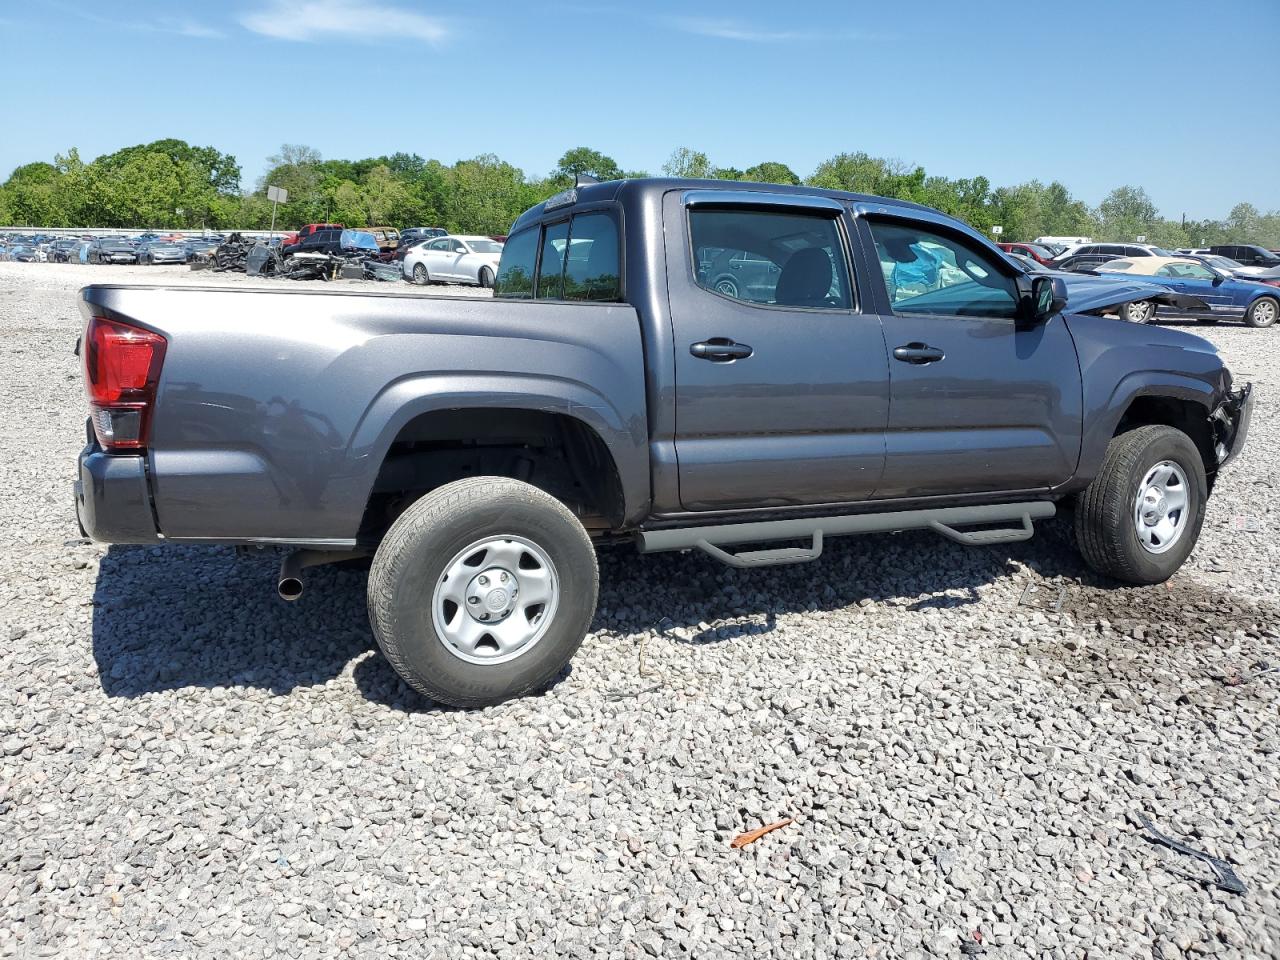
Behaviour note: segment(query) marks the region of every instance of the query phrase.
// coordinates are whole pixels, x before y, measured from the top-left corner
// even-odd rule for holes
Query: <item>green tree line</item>
[[[214,148],[165,139],[121,149],[85,163],[74,148],[50,162],[33,162],[17,168],[0,188],[0,225],[28,226],[267,228],[273,211],[265,193],[268,184],[287,188],[290,199],[277,210],[277,227],[294,228],[309,222],[340,222],[350,225],[440,225],[453,232],[503,233],[522,211],[571,184],[576,173],[606,179],[647,174],[622,169],[613,158],[586,146],[568,150],[548,175],[532,175],[490,153],[448,164],[407,152],[358,160],[326,159],[308,145],[286,144],[270,159],[268,172],[251,188],[244,187],[237,159]],[[1280,248],[1280,210],[1264,212],[1247,202],[1236,204],[1223,220],[1185,221],[1164,218],[1141,186],[1120,185],[1095,208],[1076,198],[1063,183],[1034,180],[995,188],[986,177],[952,178],[927,174],[923,167],[857,152],[833,155],[805,178],[780,161],[765,161],[743,168],[714,164],[704,152],[680,146],[663,166],[665,175],[811,185],[909,200],[944,210],[988,234],[999,224],[1006,240],[1030,240],[1039,235],[1087,235],[1099,240],[1133,240],[1139,236],[1165,247],[1241,242]]]

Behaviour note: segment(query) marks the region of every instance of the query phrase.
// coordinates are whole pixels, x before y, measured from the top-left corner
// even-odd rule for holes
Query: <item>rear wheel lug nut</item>
[[[467,601],[471,604],[477,604],[480,602],[480,598],[477,596],[470,596]]]
[[[487,585],[489,581],[487,576],[481,575],[478,582],[482,585]]]

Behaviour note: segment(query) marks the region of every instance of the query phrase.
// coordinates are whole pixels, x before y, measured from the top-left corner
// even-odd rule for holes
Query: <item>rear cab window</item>
[[[596,302],[616,302],[622,299],[621,256],[618,220],[611,210],[587,209],[562,219],[531,225],[510,236],[504,245],[495,283],[495,297],[514,299],[542,299]]]

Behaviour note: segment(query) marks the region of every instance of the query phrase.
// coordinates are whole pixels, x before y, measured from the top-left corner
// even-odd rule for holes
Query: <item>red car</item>
[[[1002,242],[997,245],[1006,252],[1017,253],[1029,257],[1041,264],[1048,264],[1054,255],[1052,251],[1041,245],[1032,243]]]
[[[340,230],[345,229],[344,224],[332,223],[315,223],[305,225],[300,230],[283,233],[281,248],[287,245],[297,244],[315,232],[324,229],[333,229]]]

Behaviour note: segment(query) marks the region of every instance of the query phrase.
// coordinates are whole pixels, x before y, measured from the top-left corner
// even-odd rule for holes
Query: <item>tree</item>
[[[622,171],[614,159],[588,147],[576,147],[565,152],[560,159],[557,168],[552,175],[555,179],[571,182],[577,174],[584,174],[602,181],[623,178]]]
[[[748,168],[740,178],[747,181],[791,185],[797,185],[801,184],[801,178],[790,168],[784,163],[772,161],[767,161]]]
[[[195,187],[197,180],[214,192],[230,195],[239,192],[241,170],[234,156],[222,153],[211,147],[197,147],[179,139],[167,138],[144,144],[127,147],[97,159],[94,164],[107,173],[117,170],[133,158],[143,154],[164,154],[176,165],[191,164],[194,178],[190,186]]]
[[[1143,189],[1126,185],[1111,191],[1098,207],[1103,233],[1107,239],[1132,241],[1136,236],[1151,233],[1150,229],[1158,218],[1158,212],[1153,202]]]
[[[673,152],[668,160],[663,166],[663,170],[666,175],[673,177],[696,178],[711,178],[714,173],[712,165],[705,153],[691,150],[686,147],[680,147]]]
[[[900,161],[871,157],[864,152],[840,154],[822,163],[808,180],[809,184],[826,188],[916,201],[920,202],[924,191],[925,173],[922,167],[912,168]]]
[[[459,162],[448,172],[444,224],[450,232],[465,233],[498,234],[507,232],[515,219],[527,206],[527,188],[522,171],[490,153]]]

